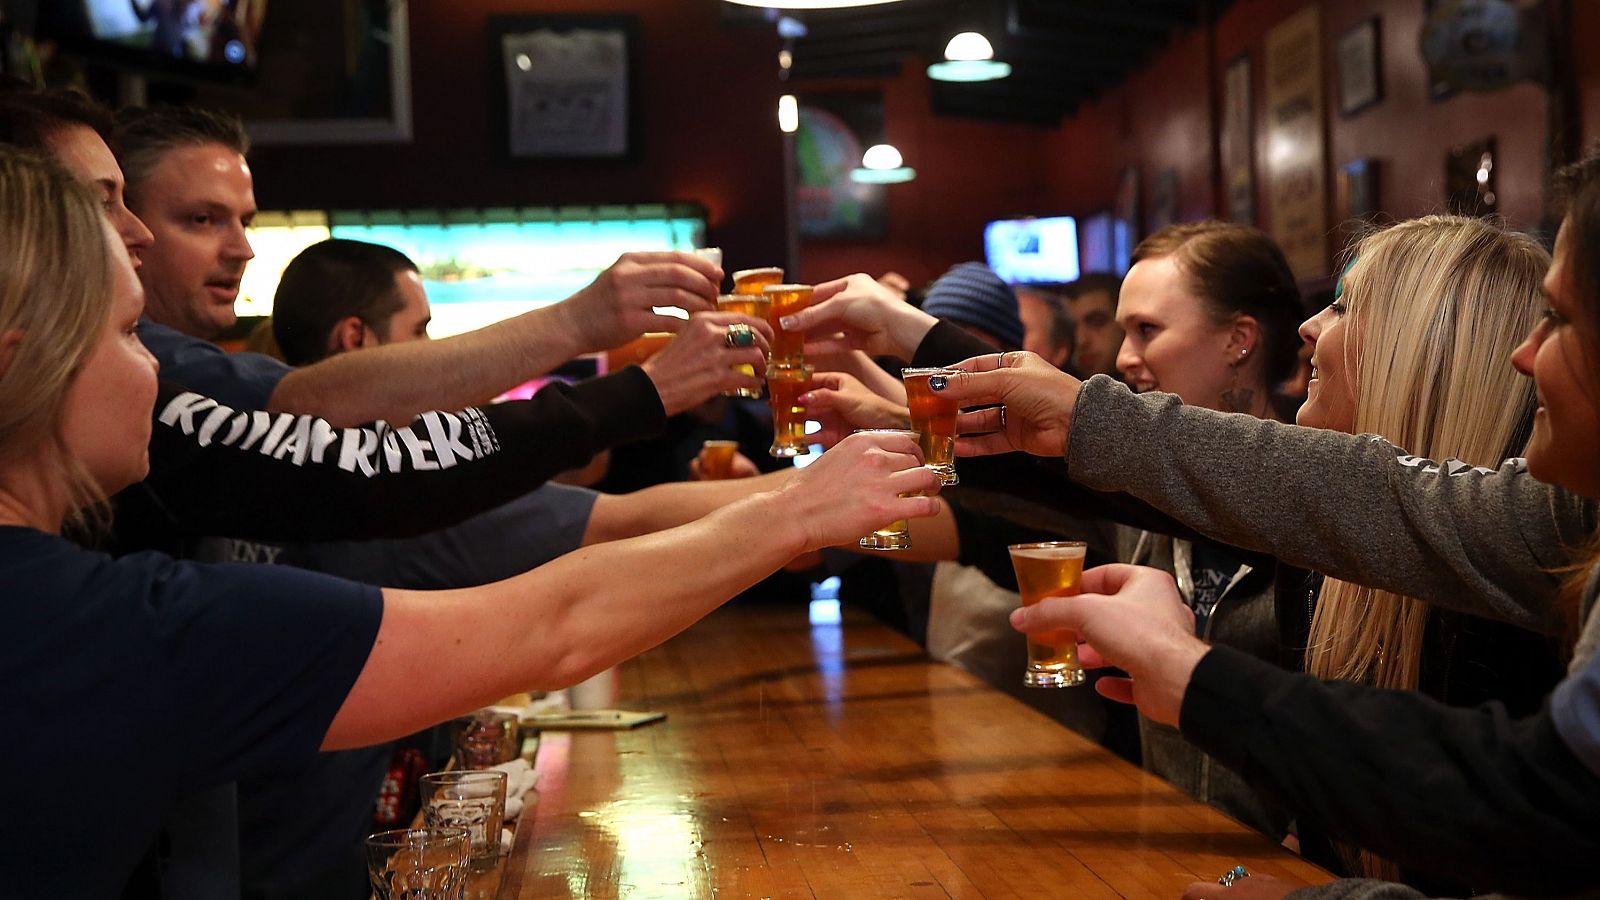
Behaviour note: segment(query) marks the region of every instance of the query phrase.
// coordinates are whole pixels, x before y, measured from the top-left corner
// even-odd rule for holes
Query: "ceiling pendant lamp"
[[[860,7],[899,2],[902,0],[725,0],[736,5],[785,10],[803,10]]]
[[[891,144],[877,144],[868,148],[863,156],[861,167],[852,170],[850,176],[853,182],[868,184],[888,184],[909,182],[915,178],[915,169],[904,166],[902,154]]]
[[[931,64],[926,71],[931,79],[949,82],[977,82],[1001,79],[1010,75],[1012,69],[1009,64],[994,59],[994,53],[991,43],[980,32],[961,32],[950,39],[945,50],[945,61]]]

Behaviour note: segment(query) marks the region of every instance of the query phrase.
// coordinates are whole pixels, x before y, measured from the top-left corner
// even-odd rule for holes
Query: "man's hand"
[[[641,366],[654,382],[668,416],[693,408],[727,390],[739,387],[760,389],[761,377],[744,374],[733,368],[738,364],[748,364],[757,372],[762,371],[770,343],[771,327],[763,320],[734,313],[713,312],[694,314],[670,342]],[[740,322],[750,328],[755,343],[749,347],[730,347],[728,343],[729,326]]]
[[[1102,678],[1095,684],[1098,691],[1111,699],[1134,703],[1152,720],[1176,726],[1192,670],[1209,648],[1194,636],[1194,614],[1182,601],[1171,575],[1153,568],[1113,563],[1083,572],[1080,595],[1047,598],[1034,605],[1013,611],[1009,620],[1017,630],[1027,634],[1062,630],[1075,631],[1087,645],[1079,647],[1080,663],[1087,668],[1116,666],[1129,672],[1131,679]]]
[[[556,306],[564,313],[565,325],[577,339],[580,354],[615,348],[649,331],[677,333],[685,327],[684,319],[654,312],[655,307],[679,307],[691,313],[715,310],[722,269],[702,257],[680,252],[626,252],[588,286]]]

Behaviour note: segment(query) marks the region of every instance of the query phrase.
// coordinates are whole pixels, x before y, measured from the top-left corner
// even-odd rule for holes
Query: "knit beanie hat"
[[[923,311],[938,318],[978,328],[992,335],[1007,346],[1020,347],[1023,341],[1024,331],[1014,290],[993,271],[982,263],[964,262],[953,267],[929,288],[922,306]]]

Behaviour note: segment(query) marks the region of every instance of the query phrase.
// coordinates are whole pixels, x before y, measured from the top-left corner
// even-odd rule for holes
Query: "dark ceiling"
[[[942,58],[945,43],[957,31],[979,30],[993,42],[997,58],[1013,65],[1012,75],[999,81],[971,84],[930,82],[932,109],[937,114],[1052,125],[1129,76],[1179,33],[1210,23],[1232,0],[900,0],[886,5],[790,13],[806,25],[807,36],[794,40],[791,80],[894,77],[912,53],[932,62]]]

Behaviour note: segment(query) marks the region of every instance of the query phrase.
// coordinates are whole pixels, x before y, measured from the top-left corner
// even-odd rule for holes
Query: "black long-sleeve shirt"
[[[352,428],[334,428],[315,416],[233,410],[172,383],[163,382],[154,412],[149,476],[116,496],[115,550],[171,549],[176,540],[214,534],[269,540],[313,541],[414,536],[450,525],[532,490],[559,472],[586,464],[596,453],[618,443],[654,435],[665,426],[665,413],[653,383],[641,368],[630,368],[572,386],[551,384],[531,399],[451,412],[427,412],[402,427],[379,421]]]

